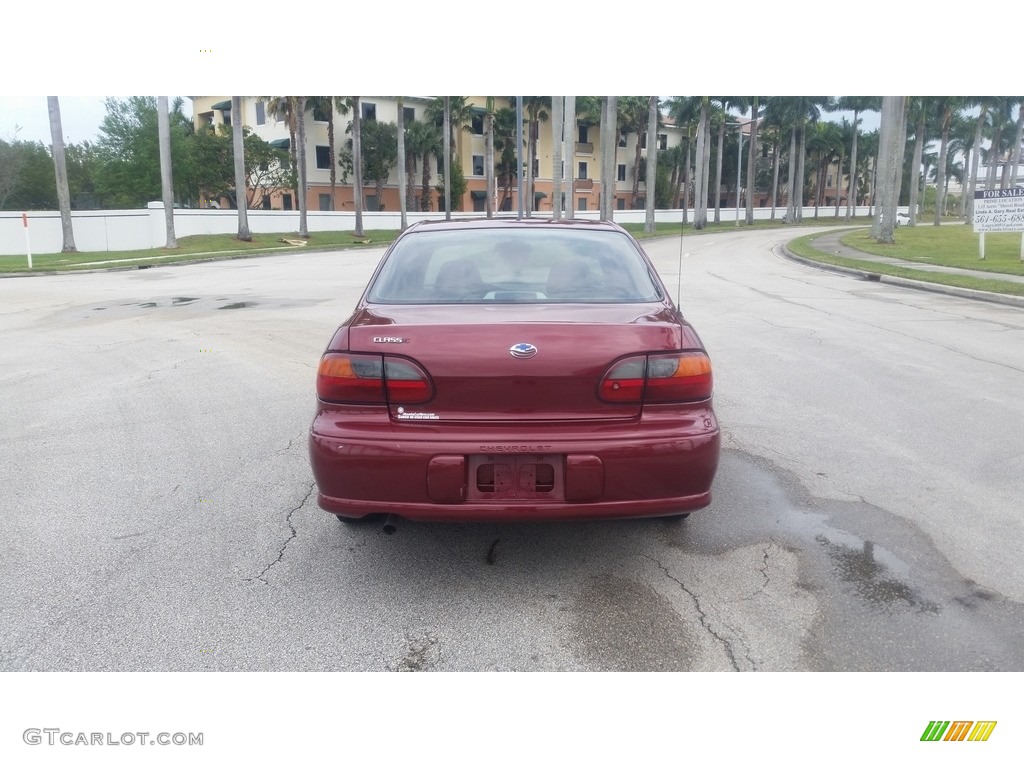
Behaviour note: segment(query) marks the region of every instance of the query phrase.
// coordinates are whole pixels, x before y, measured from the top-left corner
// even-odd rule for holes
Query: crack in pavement
[[[685,586],[685,584],[670,573],[667,567],[655,558],[645,554],[643,556],[651,561],[664,572],[667,577],[679,585],[682,590],[691,598],[697,611],[701,626],[716,640],[722,645],[734,671],[740,671],[740,668],[730,644],[727,640],[716,633],[712,628],[697,596]]]
[[[278,554],[277,558],[268,564],[256,577],[243,579],[250,583],[255,580],[262,581],[265,585],[269,586],[269,582],[265,576],[271,569],[282,561],[286,550],[290,543],[297,535],[297,531],[291,520],[293,514],[304,506],[309,499],[316,487],[315,481],[310,483],[310,488],[301,502],[287,513],[285,520],[290,529],[290,534],[281,547]]]

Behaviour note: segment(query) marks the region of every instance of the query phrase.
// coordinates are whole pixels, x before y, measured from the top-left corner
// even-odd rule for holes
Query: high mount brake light
[[[712,396],[713,384],[712,367],[709,357],[703,352],[689,352],[630,357],[619,361],[605,374],[599,386],[599,396],[607,402],[624,403],[666,403],[704,400]]]
[[[428,376],[420,367],[411,361],[389,356],[328,352],[321,358],[317,378],[317,393],[320,400],[358,404],[392,405],[408,405],[425,403],[433,397],[433,389]]]

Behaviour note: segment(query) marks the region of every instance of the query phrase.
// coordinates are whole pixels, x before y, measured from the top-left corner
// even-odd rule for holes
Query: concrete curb
[[[819,269],[830,271],[864,280],[887,283],[895,286],[994,303],[1020,308],[1024,308],[1024,296],[1001,294],[893,276],[859,269],[824,263],[796,255],[789,250],[785,243],[781,247],[782,254],[789,260]]]
[[[214,256],[216,252],[208,253],[215,258],[193,258],[140,265],[124,265],[104,267],[23,272],[0,273],[0,279],[11,278],[25,278],[80,274],[92,274],[108,272],[140,270],[161,267],[170,267],[274,256],[294,254],[310,255],[342,251],[369,249],[375,247],[387,247],[392,243],[388,242],[377,246],[344,246],[317,248],[306,250],[285,248],[244,252],[221,256]],[[198,256],[208,254],[192,254]]]

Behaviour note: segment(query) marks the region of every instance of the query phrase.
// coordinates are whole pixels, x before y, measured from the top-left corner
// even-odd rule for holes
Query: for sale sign
[[[974,198],[973,230],[977,233],[988,232],[1024,232],[1024,187],[1005,189],[975,191]]]

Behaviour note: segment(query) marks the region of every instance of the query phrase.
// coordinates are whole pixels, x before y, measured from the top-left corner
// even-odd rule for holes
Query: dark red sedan
[[[335,333],[319,363],[316,410],[308,445],[320,506],[346,522],[384,513],[422,521],[514,521],[679,516],[708,505],[719,456],[719,429],[712,404],[712,366],[701,340],[675,305],[643,249],[624,229],[608,222],[495,219],[420,223],[407,229],[386,252],[354,312]]]

